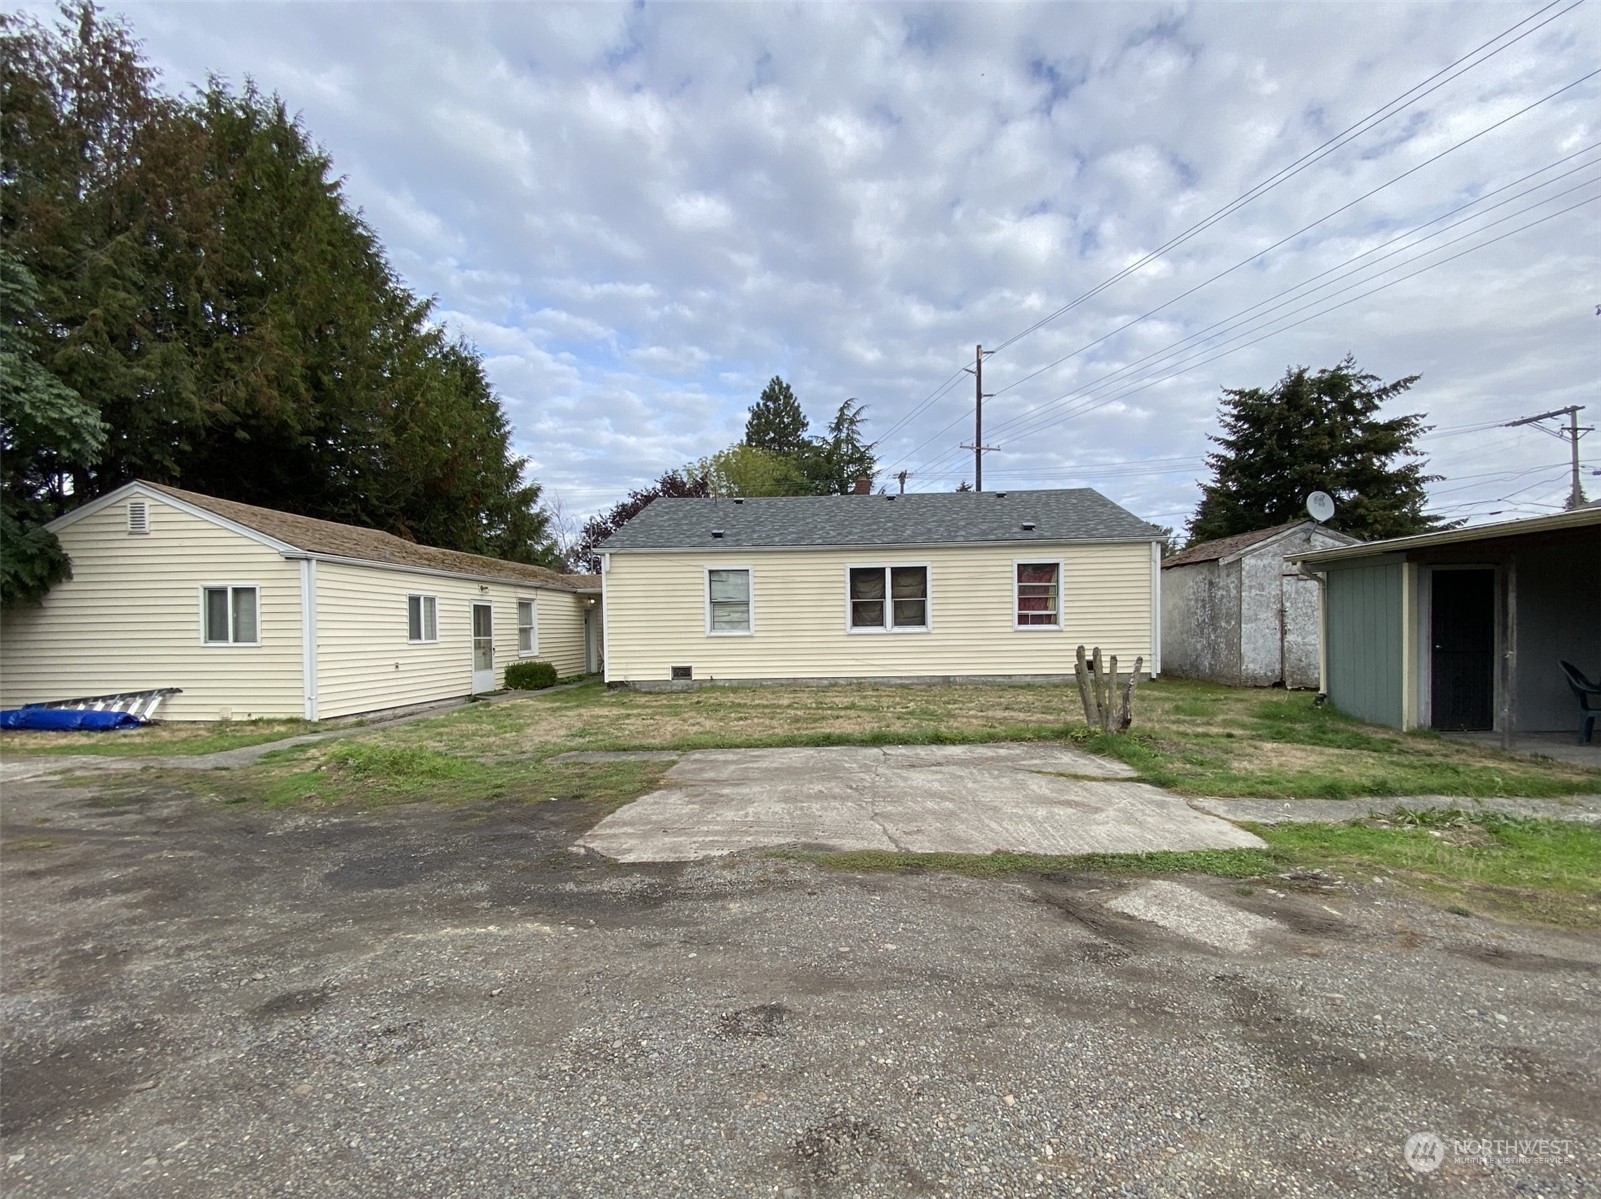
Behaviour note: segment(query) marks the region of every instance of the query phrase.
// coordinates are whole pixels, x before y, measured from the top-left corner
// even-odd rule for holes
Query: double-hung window
[[[707,632],[711,635],[740,635],[753,633],[751,573],[750,568],[708,568],[706,572],[707,582]]]
[[[520,657],[537,656],[538,646],[535,601],[531,599],[518,599],[517,604],[517,617],[518,651]]]
[[[202,641],[208,645],[259,645],[258,590],[255,586],[219,585],[202,587]]]
[[[434,642],[438,640],[437,623],[437,598],[430,595],[410,595],[408,599],[408,639],[412,642]]]
[[[926,630],[930,627],[928,569],[925,565],[852,567],[848,571],[848,629],[853,632]]]
[[[1061,628],[1061,583],[1062,571],[1060,562],[1016,562],[1015,567],[1015,628]]]

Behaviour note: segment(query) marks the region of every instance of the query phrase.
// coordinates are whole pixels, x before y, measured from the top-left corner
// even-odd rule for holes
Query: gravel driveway
[[[597,815],[569,803],[449,812],[419,806],[372,815],[250,812],[156,790],[122,802],[35,782],[9,786],[4,819],[4,1187],[8,1196],[515,1195],[554,1196],[1584,1195],[1601,1191],[1601,950],[1594,939],[1449,917],[1372,883],[1316,895],[1197,879],[1149,881],[1085,874],[984,883],[948,876],[849,876],[743,855],[682,865],[623,866],[573,846]],[[1425,1130],[1444,1138],[1444,1165],[1425,1175],[1403,1163],[1402,1142]]]

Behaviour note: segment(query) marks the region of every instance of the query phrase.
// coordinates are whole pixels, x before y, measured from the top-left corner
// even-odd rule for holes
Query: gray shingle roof
[[[972,493],[919,493],[896,496],[836,496],[729,499],[658,498],[599,547],[603,552],[692,548],[721,549],[753,548],[1101,541],[1150,541],[1162,533],[1090,488]]]

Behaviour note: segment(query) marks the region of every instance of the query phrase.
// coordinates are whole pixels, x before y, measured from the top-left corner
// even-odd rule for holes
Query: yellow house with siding
[[[649,689],[710,683],[805,681],[1058,680],[1072,675],[1077,646],[1098,646],[1128,670],[1138,655],[1151,676],[1160,671],[1158,603],[1161,531],[1089,488],[1000,492],[725,499],[657,499],[601,545],[606,679],[609,684]]]
[[[527,658],[551,662],[562,677],[600,669],[599,580],[412,543],[392,535],[135,481],[66,514],[50,525],[72,561],[73,577],[53,587],[39,605],[6,611],[0,624],[0,707],[158,688],[179,688],[159,712],[164,719],[201,720],[297,717],[315,720],[414,706],[500,689],[507,663]]]

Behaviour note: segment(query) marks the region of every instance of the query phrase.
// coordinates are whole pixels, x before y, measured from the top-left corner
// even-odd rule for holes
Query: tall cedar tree
[[[330,163],[280,101],[247,85],[239,95],[214,79],[196,98],[181,101],[162,96],[127,27],[78,0],[55,29],[14,18],[8,31],[3,119],[5,202],[0,230],[41,284],[40,358],[63,384],[94,402],[111,435],[97,461],[73,464],[71,498],[77,503],[138,477],[391,532],[431,544],[525,561],[556,562],[536,486],[524,483],[504,413],[471,346],[449,340],[429,321],[431,305],[412,296],[396,277],[373,233],[347,204]]]
[[[1189,545],[1275,526],[1304,516],[1306,496],[1319,489],[1334,497],[1337,507],[1329,526],[1365,540],[1416,534],[1447,526],[1424,512],[1427,484],[1441,477],[1427,474],[1415,439],[1427,429],[1420,414],[1378,419],[1380,405],[1408,390],[1421,376],[1410,376],[1387,384],[1360,369],[1349,355],[1337,366],[1311,373],[1304,367],[1291,368],[1273,388],[1224,389],[1219,419],[1224,434],[1210,438],[1223,449],[1206,456],[1213,475],[1189,524]]]
[[[606,513],[589,519],[582,528],[573,555],[577,569],[593,573],[600,571],[600,547],[604,541],[658,498],[706,498],[712,493],[706,476],[674,470],[665,473],[649,487],[633,491]]]
[[[743,443],[769,453],[787,457],[797,457],[808,448],[808,422],[789,384],[775,375],[765,387],[758,400],[749,411]]]
[[[14,256],[0,249],[0,606],[37,602],[57,582],[70,576],[70,564],[56,537],[44,525],[62,510],[64,478],[70,465],[94,460],[105,442],[105,428],[92,407],[39,364],[29,329],[37,322],[38,292],[33,278]]]

